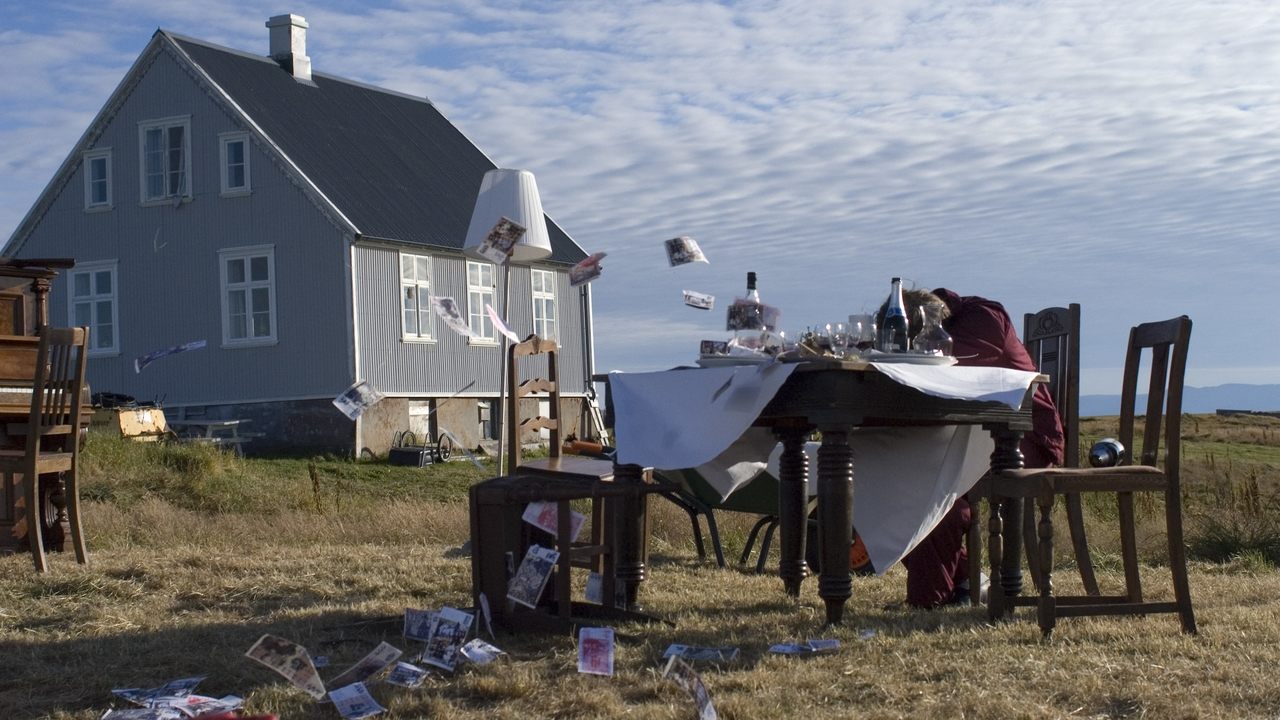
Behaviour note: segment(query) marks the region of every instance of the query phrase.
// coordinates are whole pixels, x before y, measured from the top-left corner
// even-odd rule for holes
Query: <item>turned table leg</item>
[[[805,561],[805,546],[807,531],[807,499],[808,457],[805,451],[805,442],[808,435],[808,426],[795,425],[776,428],[775,433],[782,443],[783,448],[779,463],[779,496],[778,511],[780,534],[779,549],[780,553],[779,574],[789,595],[795,597],[799,595],[802,582],[810,573]]]
[[[849,555],[852,542],[852,505],[853,461],[847,430],[822,428],[822,444],[818,452],[818,511],[820,571],[819,580],[819,596],[825,601],[828,624],[839,624],[852,587]]]

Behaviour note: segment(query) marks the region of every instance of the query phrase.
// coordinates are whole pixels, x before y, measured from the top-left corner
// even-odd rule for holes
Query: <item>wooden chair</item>
[[[62,477],[62,487],[53,489],[65,498],[66,513],[77,561],[82,564],[88,561],[78,501],[79,438],[82,396],[87,356],[88,328],[55,328],[46,326],[41,329],[34,370],[31,403],[27,423],[9,423],[8,432],[9,437],[25,436],[24,449],[0,449],[0,473],[22,475],[27,540],[37,572],[47,572],[42,505],[41,476],[57,473]],[[62,517],[50,518],[53,523],[61,523]]]
[[[1004,471],[991,479],[993,497],[1034,498],[1039,508],[1038,538],[1039,574],[1038,619],[1043,635],[1050,635],[1059,616],[1139,614],[1177,612],[1184,632],[1197,632],[1189,589],[1182,523],[1180,475],[1180,427],[1183,384],[1192,320],[1183,316],[1164,321],[1140,324],[1131,329],[1123,378],[1119,441],[1130,451],[1118,467],[1025,469]],[[1116,493],[1125,577],[1125,594],[1056,596],[1052,587],[1053,549],[1052,509],[1057,496],[1087,492]],[[1165,498],[1167,539],[1174,598],[1171,602],[1144,601],[1138,568],[1134,492],[1160,492]],[[1140,446],[1134,445],[1139,374],[1144,349],[1149,351],[1149,382]],[[992,562],[989,614],[994,620],[1010,609],[1000,587],[1000,566]],[[1132,464],[1135,456],[1142,464]],[[993,532],[992,542],[999,540]]]
[[[1049,377],[1048,387],[1064,431],[1064,467],[1079,467],[1079,344],[1081,321],[1080,304],[1072,303],[1065,307],[1052,307],[1024,315],[1023,344],[1038,370]],[[1087,593],[1094,596],[1099,593],[1085,534],[1081,499],[1079,493],[1068,493],[1065,503],[1077,564]],[[981,540],[981,518],[977,500],[988,497],[990,477],[984,477],[970,493],[973,508],[968,540],[970,578],[977,578],[982,565]],[[1034,499],[1026,498],[1022,528],[1027,563],[1033,582],[1038,583],[1039,579]],[[1034,596],[1008,598],[1014,604],[1032,605],[1037,602]],[[978,604],[978,593],[972,593],[972,604]]]
[[[510,393],[505,410],[505,430],[507,441],[508,473],[532,472],[537,474],[582,477],[604,480],[613,479],[613,465],[612,461],[585,456],[562,453],[563,438],[561,425],[562,409],[560,401],[558,365],[558,347],[555,341],[531,334],[524,341],[511,345],[508,351],[508,386]],[[549,434],[548,457],[522,461],[522,440],[528,433],[547,429]],[[543,398],[547,399],[550,417],[523,414],[524,398]],[[534,360],[540,357],[545,358],[545,375],[540,377],[533,376]],[[529,376],[522,379],[523,371],[528,371]]]

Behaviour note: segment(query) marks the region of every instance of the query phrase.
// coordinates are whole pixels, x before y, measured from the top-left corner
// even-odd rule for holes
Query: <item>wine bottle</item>
[[[746,300],[754,306],[749,311],[754,314],[754,318],[749,321],[750,329],[766,329],[763,320],[763,309],[761,305],[760,295],[757,288],[757,274],[753,271],[747,272],[747,279]]]
[[[760,302],[760,296],[757,287],[757,277],[755,272],[749,271],[747,274],[747,288],[746,299],[759,304]]]
[[[909,348],[909,323],[905,309],[900,278],[894,276],[891,283],[891,290],[888,300],[884,319],[880,329],[879,349],[884,352],[907,352]]]

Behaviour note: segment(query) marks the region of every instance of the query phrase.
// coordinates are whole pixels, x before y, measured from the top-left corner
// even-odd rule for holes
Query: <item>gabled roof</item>
[[[241,114],[330,205],[361,237],[458,250],[462,249],[483,173],[497,166],[427,100],[316,72],[310,84],[300,82],[273,60],[159,30],[144,55],[155,47],[155,40],[170,42],[234,106],[231,112]],[[548,262],[575,263],[587,255],[549,216],[547,226],[553,250]],[[29,231],[30,214],[9,242],[11,246]],[[58,172],[65,177],[73,168],[74,151]],[[46,193],[60,182],[56,176]],[[128,75],[120,87],[132,84]],[[140,62],[129,73],[140,72]],[[89,141],[89,131],[79,144]]]

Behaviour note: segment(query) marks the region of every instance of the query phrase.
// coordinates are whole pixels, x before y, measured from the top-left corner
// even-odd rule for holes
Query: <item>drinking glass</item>
[[[826,331],[832,354],[838,358],[844,358],[847,354],[850,343],[850,337],[847,323],[843,322],[835,322],[826,324]]]
[[[849,329],[850,343],[860,351],[865,351],[874,348],[876,336],[876,324],[874,314],[850,314],[848,325]]]

